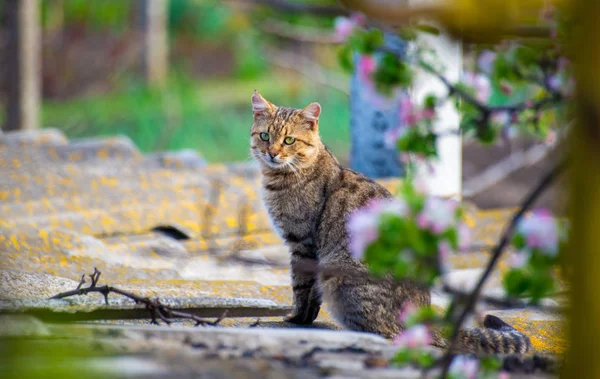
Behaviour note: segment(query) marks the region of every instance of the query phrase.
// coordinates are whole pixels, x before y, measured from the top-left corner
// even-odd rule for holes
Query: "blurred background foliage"
[[[265,33],[260,27],[264,21],[318,28],[325,34],[332,34],[333,18],[276,12],[266,7],[258,7],[252,1],[168,0],[168,20],[170,59],[170,72],[167,85],[161,89],[146,88],[138,73],[138,54],[142,41],[137,31],[138,20],[135,0],[41,0],[43,33],[43,103],[42,126],[61,128],[70,138],[117,134],[127,135],[144,151],[168,150],[184,148],[195,148],[211,162],[248,159],[248,132],[251,121],[249,110],[250,97],[254,88],[279,105],[300,107],[317,100],[323,105],[322,132],[325,141],[338,155],[347,156],[349,149],[348,95],[343,91],[320,84],[292,70],[280,68],[267,58],[263,47],[275,47],[279,51],[290,51],[338,71],[335,45],[303,43]],[[321,5],[336,4],[335,1],[312,1]],[[4,95],[4,85],[0,80],[0,101]]]

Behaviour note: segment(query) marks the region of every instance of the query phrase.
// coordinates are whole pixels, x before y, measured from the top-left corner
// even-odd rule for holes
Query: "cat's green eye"
[[[287,137],[284,139],[284,143],[288,145],[292,145],[295,141],[296,139],[293,137]]]
[[[264,132],[263,132],[259,134],[261,135],[260,136],[261,140],[266,141],[270,140],[269,139],[269,134]]]

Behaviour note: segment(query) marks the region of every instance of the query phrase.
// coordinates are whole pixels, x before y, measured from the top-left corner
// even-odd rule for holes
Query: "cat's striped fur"
[[[413,283],[376,279],[369,276],[365,265],[352,258],[349,252],[349,239],[346,224],[349,214],[372,199],[392,197],[387,190],[372,180],[354,171],[340,166],[337,160],[321,141],[318,132],[318,120],[321,110],[319,104],[313,103],[302,109],[277,107],[255,92],[252,98],[254,121],[251,130],[251,154],[260,163],[263,180],[263,195],[272,223],[290,248],[294,309],[287,321],[298,324],[311,324],[316,318],[323,300],[337,321],[348,329],[375,333],[391,339],[403,329],[398,319],[399,311],[404,303],[410,300],[415,306],[430,305],[430,288]],[[487,317],[483,328],[461,330],[459,336],[459,350],[464,352],[485,353],[526,353],[530,348],[529,338],[495,317]],[[434,345],[442,347],[447,343],[437,331],[434,335]],[[317,270],[307,270],[306,262],[313,262]]]

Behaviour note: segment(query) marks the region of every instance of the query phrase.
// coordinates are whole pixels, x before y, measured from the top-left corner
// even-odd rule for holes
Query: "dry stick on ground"
[[[85,282],[85,275],[83,275],[77,289],[60,293],[49,299],[61,299],[73,296],[82,295],[86,295],[90,293],[99,293],[103,295],[107,305],[108,303],[108,294],[113,293],[118,294],[128,298],[136,302],[136,304],[144,304],[149,312],[153,324],[159,325],[158,319],[169,325],[177,319],[193,321],[196,323],[195,326],[203,325],[212,326],[217,326],[226,316],[227,310],[215,321],[209,321],[190,313],[174,310],[169,307],[164,305],[157,299],[151,299],[148,297],[143,297],[127,291],[107,285],[98,286],[98,282],[101,274],[101,272],[94,268],[94,273],[89,275],[92,282],[89,287],[82,287]]]
[[[442,373],[442,378],[446,377],[456,349],[457,339],[459,330],[463,325],[469,313],[472,312],[477,302],[484,284],[500,259],[517,225],[526,212],[529,210],[538,198],[554,181],[563,171],[566,165],[566,161],[561,161],[548,173],[542,179],[534,189],[530,193],[523,202],[519,210],[513,217],[505,229],[499,242],[493,250],[491,258],[483,274],[470,296],[466,299],[466,303],[462,312],[453,326],[453,331],[446,354],[442,358],[441,362],[443,366]],[[456,300],[447,312],[450,317],[453,313],[451,310],[455,308]]]

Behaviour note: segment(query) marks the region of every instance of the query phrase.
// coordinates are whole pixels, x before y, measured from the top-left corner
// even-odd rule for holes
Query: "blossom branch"
[[[453,358],[453,352],[456,348],[459,329],[462,327],[469,313],[473,311],[479,297],[484,284],[494,269],[497,263],[501,257],[518,223],[525,214],[532,206],[538,198],[554,181],[563,171],[566,166],[566,161],[561,161],[548,173],[542,179],[534,189],[529,194],[523,202],[519,210],[513,217],[505,229],[499,242],[492,251],[492,256],[485,270],[475,288],[467,299],[463,310],[454,325],[453,331],[447,351],[441,361],[443,365],[442,376],[443,378],[447,377],[448,371]],[[455,300],[450,309],[456,308],[456,298]],[[448,312],[447,317],[452,317],[452,312]]]

